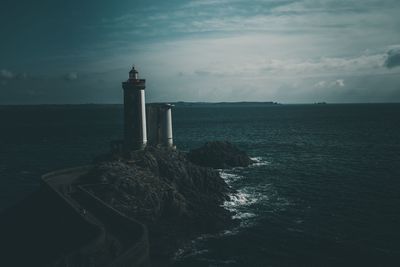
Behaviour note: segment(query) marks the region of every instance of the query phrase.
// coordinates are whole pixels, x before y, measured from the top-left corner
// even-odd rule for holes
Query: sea
[[[213,104],[177,105],[173,110],[174,141],[178,149],[185,150],[198,147],[210,140],[229,140],[247,152],[256,161],[250,167],[218,170],[230,186],[236,190],[224,204],[225,208],[233,212],[233,217],[238,223],[234,226],[230,226],[218,233],[201,235],[177,251],[174,257],[174,266],[369,266],[400,266],[400,104],[335,104],[279,105],[255,103],[251,104]],[[0,212],[12,206],[38,188],[40,176],[49,171],[90,163],[95,156],[108,151],[110,142],[121,138],[123,131],[123,110],[121,105],[44,105],[40,106],[0,106]]]

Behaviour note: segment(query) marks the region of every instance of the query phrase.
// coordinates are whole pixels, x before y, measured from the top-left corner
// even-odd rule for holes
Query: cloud
[[[19,73],[16,73],[6,69],[1,69],[0,72],[0,80],[24,80],[30,77],[27,73],[23,72]]]
[[[67,73],[64,78],[66,79],[64,80],[70,81],[74,81],[78,79],[78,74],[75,72],[69,72],[71,73]]]
[[[0,79],[10,80],[15,78],[17,76],[12,72],[10,71],[5,69],[1,69],[0,72]]]
[[[314,88],[330,88],[345,87],[345,80],[343,79],[339,79],[332,81],[328,81],[322,80],[324,81],[319,81],[314,84]]]
[[[55,80],[59,79],[60,76],[55,74],[50,74],[42,75],[23,72],[15,72],[5,69],[1,69],[0,72],[0,80],[4,82],[2,83],[9,81],[18,82],[16,81],[31,80],[44,80],[42,79],[51,80]],[[76,72],[69,72],[62,76],[64,80],[69,81],[74,81],[78,79],[78,73]]]
[[[192,34],[214,34],[256,31],[265,33],[270,32],[285,32],[302,34],[305,32],[325,34],[328,27],[331,35],[342,34],[351,34],[363,32],[367,29],[382,36],[386,34],[390,36],[398,31],[386,26],[383,31],[381,27],[388,25],[398,25],[397,12],[398,0],[369,0],[359,1],[337,0],[257,0],[253,1],[235,0],[193,0],[186,3],[169,5],[166,12],[165,7],[154,8],[150,13],[143,7],[139,7],[113,18],[103,19],[102,23],[96,25],[105,29],[106,34],[109,29],[113,40],[120,38],[126,39],[133,36],[144,38],[153,36],[169,38],[179,35]],[[371,39],[373,33],[368,32],[367,38]]]
[[[320,81],[316,83],[315,82],[314,87],[321,88],[325,87],[327,83],[326,81]]]
[[[344,80],[343,79],[339,79],[335,81],[335,85],[339,87],[344,87],[345,85]]]
[[[263,99],[285,102],[316,101],[313,97],[330,101],[329,94],[336,96],[335,100],[340,102],[340,97],[347,101],[349,96],[344,93],[356,92],[352,101],[365,99],[369,96],[376,96],[374,90],[389,95],[391,88],[398,91],[399,78],[393,78],[397,73],[399,49],[387,45],[399,43],[398,33],[400,0],[255,0],[251,1],[237,0],[188,0],[164,2],[150,5],[143,2],[111,8],[100,17],[83,17],[76,26],[89,38],[81,38],[77,35],[64,50],[43,49],[43,54],[32,53],[33,57],[26,59],[18,55],[10,56],[11,62],[2,62],[5,68],[13,66],[15,72],[2,70],[0,74],[0,84],[6,84],[10,88],[30,88],[43,91],[50,101],[68,101],[58,96],[68,96],[71,101],[82,101],[84,96],[91,101],[100,99],[99,90],[104,91],[102,101],[121,100],[120,81],[124,80],[132,63],[138,64],[140,75],[149,80],[148,99],[154,101],[174,101],[179,99],[197,101],[229,100],[233,101]],[[390,77],[382,86],[372,81],[385,81],[379,77]],[[21,68],[28,72],[28,76],[18,74]],[[30,61],[39,64],[29,69]],[[104,8],[102,1],[95,8]],[[27,47],[38,47],[39,43]],[[370,77],[367,84],[364,77]],[[54,92],[55,84],[59,92]],[[9,51],[3,47],[0,51]]]
[[[387,59],[386,59],[384,64],[385,66],[386,67],[390,69],[393,68],[400,66],[400,47],[398,48],[394,48],[388,51],[387,55]]]

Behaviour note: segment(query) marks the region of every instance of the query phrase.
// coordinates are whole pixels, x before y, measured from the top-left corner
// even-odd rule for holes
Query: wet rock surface
[[[220,169],[236,167],[246,167],[253,163],[254,163],[249,157],[246,152],[241,150],[231,143],[226,141],[211,141],[213,142],[208,142],[203,146],[199,148],[192,150],[188,153],[188,159],[192,162],[196,164],[201,166],[210,167],[216,169]]]
[[[102,184],[102,186],[93,186],[91,190],[94,194],[113,207],[127,215],[142,222],[148,226],[149,230],[152,257],[152,261],[165,261],[172,257],[174,252],[186,242],[202,233],[211,233],[219,231],[233,223],[231,213],[222,207],[223,202],[229,199],[229,194],[233,192],[220,176],[218,171],[210,168],[197,165],[190,155],[200,155],[181,152],[173,149],[148,147],[144,150],[132,152],[128,155],[109,154],[97,161],[93,169],[81,179],[80,184]],[[243,166],[252,161],[243,152],[226,142],[221,145],[212,145],[210,150],[202,150],[201,155],[209,161],[215,159],[218,149],[224,149],[221,153],[226,160],[225,164],[219,158],[216,166]],[[230,152],[230,157],[226,156]]]
[[[222,207],[233,191],[220,176],[219,171],[211,168],[199,166],[217,160],[218,164],[210,166],[243,166],[249,162],[247,155],[226,142],[221,144],[214,142],[204,148],[187,153],[171,149],[149,147],[144,150],[123,154],[116,152],[102,156],[95,161],[91,169],[68,186],[69,190],[63,193],[73,198],[80,205],[79,199],[74,197],[77,192],[75,187],[81,186],[120,212],[146,225],[149,233],[151,258],[152,266],[168,266],[175,253],[194,238],[206,233],[215,233],[226,228],[235,223],[230,212]],[[63,200],[46,187],[44,187],[27,200],[1,214],[0,228],[4,230],[1,234],[2,239],[0,245],[6,245],[7,256],[3,261],[16,263],[13,265],[60,266],[66,261],[71,266],[83,266],[79,262],[94,258],[94,254],[81,252],[81,248],[86,246],[99,236],[98,227],[90,225]],[[108,246],[110,242],[106,241],[93,246],[94,252],[101,252],[95,266],[102,266],[111,260],[113,252]],[[206,157],[206,163],[199,161],[200,156]],[[71,251],[79,251],[75,256]],[[21,254],[29,257],[17,257]],[[104,259],[106,254],[111,259]],[[217,155],[223,155],[216,159]]]

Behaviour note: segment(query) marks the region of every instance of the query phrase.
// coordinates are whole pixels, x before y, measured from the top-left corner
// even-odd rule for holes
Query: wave
[[[249,206],[253,205],[267,198],[267,197],[255,192],[250,188],[245,188],[237,190],[237,192],[230,195],[230,199],[224,202],[223,207],[233,213],[232,219],[239,220],[240,224],[239,223],[239,228],[246,228],[254,225],[257,214],[250,211]],[[224,235],[232,235],[238,233],[238,229],[233,229],[223,234]]]
[[[194,239],[189,243],[188,243],[183,247],[181,248],[174,254],[173,259],[175,261],[181,261],[187,259],[187,258],[198,257],[199,259],[203,258],[198,256],[209,253],[210,251],[211,250],[205,248],[205,244],[211,239],[221,238],[223,236],[227,236],[234,235],[238,233],[238,230],[239,229],[235,228],[230,230],[225,230],[215,234],[204,234]],[[208,260],[205,257],[204,260]]]
[[[190,258],[196,258],[200,260],[209,261],[209,260],[214,261],[208,258],[205,254],[211,253],[209,249],[205,248],[207,243],[211,239],[217,239],[225,236],[229,236],[236,235],[239,231],[239,227],[232,228],[234,229],[225,230],[215,234],[204,234],[194,239],[176,252],[173,257],[173,260],[178,262]],[[235,263],[229,259],[228,261],[222,261],[218,263],[222,264],[227,263]]]
[[[237,174],[231,173],[224,171],[220,171],[220,175],[222,179],[223,178],[228,185],[230,185],[234,182],[243,178],[245,178],[242,176]]]
[[[207,247],[210,240],[223,238],[229,236],[233,236],[237,235],[244,229],[254,227],[259,221],[263,214],[256,214],[260,206],[272,212],[277,212],[285,209],[289,203],[285,198],[280,197],[272,183],[269,183],[265,180],[254,186],[254,180],[246,180],[251,178],[252,172],[247,168],[235,168],[227,170],[219,170],[220,176],[225,180],[228,185],[237,190],[236,192],[229,195],[229,199],[223,203],[222,207],[232,212],[232,219],[239,223],[234,226],[217,233],[201,235],[176,253],[174,257],[174,261],[181,261],[185,262],[188,258],[195,258],[200,261],[208,262],[210,253],[214,252]],[[249,167],[264,166],[270,163],[264,160],[260,157],[252,158],[255,162]],[[229,260],[225,262],[223,261],[213,263],[219,266],[232,264],[234,262]]]
[[[255,203],[259,200],[256,195],[252,195],[248,193],[243,189],[242,190],[238,190],[238,192],[231,195],[230,194],[230,199],[224,202],[223,206],[227,209],[231,211],[237,211],[237,208],[243,206],[248,206]]]
[[[205,249],[199,249],[195,248],[195,243],[193,240],[191,246],[187,246],[189,247],[179,249],[175,254],[173,258],[176,261],[178,261],[186,258],[195,256],[203,254],[209,252],[209,250]]]
[[[256,214],[249,212],[245,212],[241,213],[237,213],[237,214],[233,216],[233,219],[247,219],[251,218],[256,217]]]
[[[270,162],[265,160],[261,157],[250,157],[250,158],[254,163],[251,164],[250,167],[254,167],[265,166],[270,164]]]

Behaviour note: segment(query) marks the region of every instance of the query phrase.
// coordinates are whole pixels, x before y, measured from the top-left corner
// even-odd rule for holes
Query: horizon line
[[[323,101],[317,102],[292,102],[284,103],[286,102],[264,101],[205,101],[156,101],[154,102],[148,102],[147,104],[157,103],[192,104],[261,104],[284,105],[340,105],[363,104],[400,104],[400,102],[327,102]],[[74,106],[95,105],[123,105],[123,103],[43,103],[33,104],[14,103],[10,104],[0,104],[1,107],[6,106]]]

